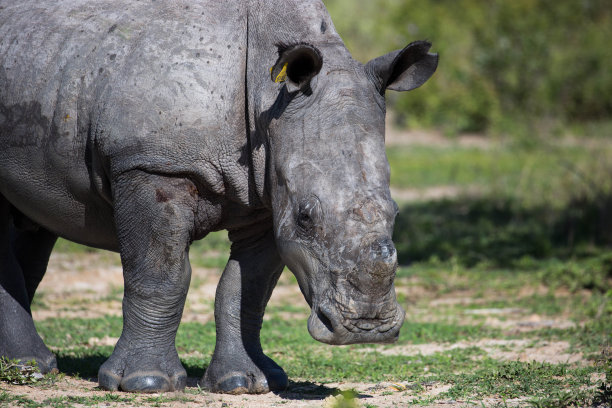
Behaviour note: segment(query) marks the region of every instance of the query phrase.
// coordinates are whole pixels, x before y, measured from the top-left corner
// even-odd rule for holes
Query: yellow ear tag
[[[287,72],[287,67],[288,63],[285,63],[282,69],[275,79],[274,82],[277,83],[284,82],[286,79],[287,75],[286,70]]]

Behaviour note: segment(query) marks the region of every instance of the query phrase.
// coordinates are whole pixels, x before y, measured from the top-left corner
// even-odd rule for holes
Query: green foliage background
[[[609,0],[372,0],[357,3],[351,0],[324,0],[338,31],[357,60],[365,61],[418,39],[429,39],[441,57],[438,72],[425,86],[428,90],[388,95],[401,123],[414,126],[434,126],[444,128],[448,133],[492,131],[506,133],[529,132],[536,126],[546,125],[554,129],[569,124],[577,125],[580,131],[587,122],[611,121],[612,117],[612,46],[612,7]]]

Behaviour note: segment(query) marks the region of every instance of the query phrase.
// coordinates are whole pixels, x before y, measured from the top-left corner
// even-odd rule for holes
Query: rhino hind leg
[[[278,390],[283,390],[287,387],[288,379],[282,368],[264,354],[260,342],[260,331],[262,324],[264,311],[273,289],[277,282],[284,265],[280,260],[271,231],[257,237],[233,243],[231,256],[218,285],[215,302],[215,318],[217,334],[215,350],[210,364],[200,382],[202,387],[213,392],[234,394],[249,393],[255,394]]]
[[[194,199],[189,192],[193,191],[186,180],[164,177],[136,171],[122,175],[115,183],[115,218],[118,234],[121,258],[124,271],[123,331],[112,354],[99,370],[98,379],[100,387],[111,391],[119,389],[130,392],[158,392],[182,390],[186,384],[186,372],[179,359],[175,344],[176,333],[180,322],[191,275],[191,270],[188,258],[188,247],[194,222]]]
[[[19,230],[15,225],[20,216],[15,211],[15,218],[11,214],[11,206],[5,198],[0,195],[0,311],[0,356],[26,363],[35,359],[41,372],[46,373],[57,368],[56,358],[45,345],[35,328],[31,313],[30,306],[36,289],[45,272],[50,253],[57,237],[44,229],[33,227],[27,230]]]

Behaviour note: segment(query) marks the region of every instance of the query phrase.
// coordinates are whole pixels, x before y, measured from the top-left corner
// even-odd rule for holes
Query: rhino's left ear
[[[270,70],[271,78],[274,82],[287,82],[287,86],[289,91],[309,89],[310,80],[319,73],[323,64],[323,59],[320,51],[315,47],[309,44],[304,43],[293,44],[293,45],[277,44],[279,57],[274,65]]]
[[[434,73],[438,64],[438,54],[427,53],[431,47],[431,43],[424,41],[417,41],[411,43],[402,50],[397,50],[369,61],[366,65],[366,72],[382,94],[387,89],[398,91],[408,91],[417,88],[427,81]]]

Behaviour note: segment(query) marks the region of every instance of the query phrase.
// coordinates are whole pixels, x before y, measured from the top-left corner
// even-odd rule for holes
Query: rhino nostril
[[[331,332],[333,333],[334,331],[332,322],[330,318],[328,317],[329,311],[325,310],[324,308],[320,308],[317,312],[317,315],[322,324]]]

